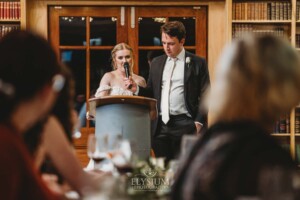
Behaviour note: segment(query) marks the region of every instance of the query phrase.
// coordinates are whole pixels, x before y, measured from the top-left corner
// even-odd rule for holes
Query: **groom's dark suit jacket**
[[[210,84],[209,74],[207,64],[205,59],[199,57],[191,53],[186,51],[185,53],[185,57],[190,57],[191,63],[185,63],[184,78],[184,94],[185,104],[189,113],[195,121],[202,123],[207,128],[207,112],[199,106],[203,100],[203,94]],[[166,54],[153,59],[151,63],[149,75],[146,88],[140,88],[139,95],[142,96],[146,96],[154,98],[157,100],[158,113],[161,113],[160,103],[161,101],[162,79],[163,71],[167,58]],[[158,119],[152,121],[151,127],[151,131],[152,137],[156,134]]]

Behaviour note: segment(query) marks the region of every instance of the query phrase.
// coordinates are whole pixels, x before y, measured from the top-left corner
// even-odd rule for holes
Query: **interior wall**
[[[229,29],[227,19],[228,19],[226,9],[227,11],[227,6],[225,1],[221,2],[203,2],[195,3],[199,1],[193,1],[190,5],[208,5],[208,64],[210,75],[212,88],[214,84],[215,70],[215,66],[217,62],[223,47],[228,40],[229,36]],[[26,28],[42,35],[46,38],[48,38],[48,6],[51,5],[59,6],[62,5],[108,5],[121,5],[116,1],[99,1],[101,0],[87,1],[82,0],[74,1],[65,0],[63,1],[56,1],[48,0],[50,1],[38,0],[26,0],[26,22]],[[96,131],[83,128],[81,131],[82,135],[80,139],[74,140],[74,144],[76,149],[76,154],[80,161],[82,166],[86,166],[89,160],[87,156],[86,151],[87,137],[89,133],[93,133]],[[158,2],[154,3],[146,3],[142,0],[134,2],[130,1],[130,6],[133,6],[137,4],[146,6],[147,5],[152,6],[157,4],[162,5]],[[164,3],[164,5],[187,5],[187,1],[175,2]],[[123,5],[129,1],[118,1]],[[209,125],[211,116],[209,111]]]
[[[27,21],[26,28],[36,32],[42,35],[47,39],[48,33],[48,6],[51,5],[59,6],[68,5],[124,5],[132,6],[137,5],[153,6],[154,5],[188,5],[186,1],[176,2],[171,2],[163,3],[159,2],[153,3],[138,1],[137,2],[133,1],[125,3],[124,1],[66,1],[53,1],[31,0],[27,1],[26,10]],[[217,2],[208,2],[202,1],[200,2],[195,1],[188,3],[191,5],[208,5],[208,64],[210,75],[212,87],[213,87],[215,74],[215,66],[218,60],[220,54],[229,37],[228,36],[227,18],[226,5],[225,1]]]

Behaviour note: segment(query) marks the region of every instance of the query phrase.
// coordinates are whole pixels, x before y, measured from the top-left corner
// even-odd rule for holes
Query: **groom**
[[[152,147],[155,153],[156,157],[165,157],[167,161],[176,158],[179,153],[182,136],[188,134],[199,134],[201,130],[207,127],[207,111],[202,110],[200,106],[203,100],[203,94],[210,84],[209,74],[207,65],[205,59],[199,57],[185,50],[183,46],[185,42],[186,32],[184,25],[178,21],[171,21],[164,24],[161,28],[161,39],[165,54],[161,56],[154,58],[151,64],[147,88],[138,88],[138,95],[143,96],[148,96],[157,99],[157,104],[159,116],[156,120],[152,121],[151,127],[152,141]]]

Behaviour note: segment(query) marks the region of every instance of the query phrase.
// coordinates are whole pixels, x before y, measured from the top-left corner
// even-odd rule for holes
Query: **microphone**
[[[130,63],[126,62],[124,64],[125,73],[127,78],[129,78],[130,75],[129,64]],[[130,85],[129,84],[128,89],[131,89],[132,87],[132,85]]]

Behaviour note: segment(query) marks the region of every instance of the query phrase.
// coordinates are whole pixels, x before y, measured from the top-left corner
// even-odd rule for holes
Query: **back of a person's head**
[[[217,120],[224,120],[247,119],[253,120],[265,124],[271,122],[281,114],[288,112],[300,102],[300,62],[299,57],[295,49],[286,41],[271,35],[257,36],[249,35],[249,36],[235,41],[228,47],[224,51],[219,63],[216,73],[216,80],[215,88],[213,88],[211,98],[209,98],[210,108]]]
[[[13,92],[7,93],[6,88],[0,86],[0,121],[2,121],[9,117],[9,116],[18,103],[22,101],[25,101],[31,98],[47,84],[50,84],[54,75],[60,73],[60,66],[54,51],[46,40],[39,36],[29,32],[20,30],[7,33],[0,41],[0,58],[1,62],[0,67],[0,82],[4,83],[5,86],[11,88]]]

